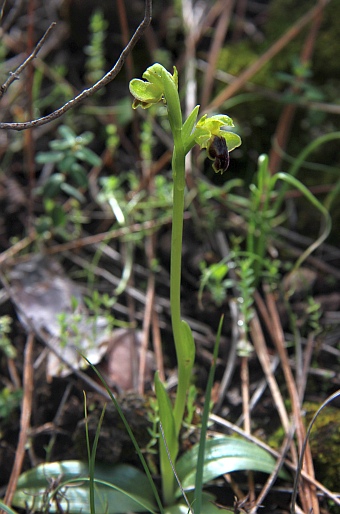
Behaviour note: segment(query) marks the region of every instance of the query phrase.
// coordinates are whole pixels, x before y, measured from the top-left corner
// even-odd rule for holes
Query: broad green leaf
[[[204,466],[203,475],[203,482],[205,483],[221,475],[235,471],[248,470],[271,473],[275,467],[276,461],[269,453],[252,442],[232,437],[217,437],[206,441]],[[176,464],[177,473],[182,485],[185,490],[189,490],[194,489],[197,463],[198,445],[196,445],[190,450],[180,457]],[[283,470],[279,476],[287,478],[288,476]],[[182,493],[178,491],[177,496]]]
[[[158,371],[155,375],[155,387],[158,404],[160,421],[161,421],[168,448],[172,458],[176,458],[178,451],[178,441],[176,435],[175,425],[172,406],[167,392],[159,377]]]
[[[54,140],[49,142],[49,146],[52,150],[56,151],[60,151],[64,152],[64,151],[69,149],[73,146],[72,145],[69,141],[62,139],[64,140]]]
[[[76,139],[77,143],[79,143],[84,146],[88,145],[93,139],[94,137],[94,133],[89,131],[86,131],[79,135]]]
[[[181,332],[183,348],[183,361],[178,365],[182,365],[185,370],[191,375],[191,371],[194,363],[195,357],[195,348],[196,350],[195,344],[190,326],[188,324],[185,320],[181,320]]]
[[[76,161],[74,154],[67,153],[59,164],[58,166],[58,170],[62,172],[67,173],[69,172],[72,166]]]
[[[234,510],[225,509],[225,508],[222,509],[216,506],[215,501],[215,497],[212,493],[202,492],[202,505],[201,514],[234,514]],[[165,508],[164,514],[190,514],[188,505],[187,505],[182,498],[178,503]],[[188,500],[191,506],[193,511],[195,512],[195,505],[194,498],[193,494],[189,492],[187,495]]]
[[[62,461],[51,463],[42,464],[20,476],[13,501],[13,505],[24,508],[34,505],[34,509],[38,510],[44,508],[44,502],[48,501],[50,505],[48,512],[56,513],[61,511],[58,506],[58,502],[62,509],[70,514],[90,514],[89,505],[89,472],[87,464],[80,461]],[[138,512],[155,512],[154,496],[146,476],[139,469],[124,464],[113,466],[97,464],[95,471],[95,498],[97,513],[105,512],[109,514],[113,514],[131,511]],[[51,485],[58,483],[62,485],[58,490]]]
[[[57,205],[55,204],[53,208],[49,211],[48,212],[51,218],[54,227],[59,227],[64,226],[66,225],[67,217],[65,212],[62,207],[63,206]]]

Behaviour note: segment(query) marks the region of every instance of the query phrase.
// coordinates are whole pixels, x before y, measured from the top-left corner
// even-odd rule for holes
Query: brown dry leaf
[[[111,333],[108,321],[103,316],[91,317],[84,306],[82,296],[76,284],[67,277],[61,265],[55,260],[40,254],[27,261],[20,263],[13,267],[9,274],[10,284],[10,294],[16,306],[19,318],[26,329],[33,330],[38,334],[44,333],[54,338],[56,352],[74,368],[87,367],[86,363],[81,354],[85,356],[92,364],[97,364],[105,354]],[[66,376],[73,371],[60,361],[57,355],[50,352],[48,360],[47,372],[49,376]],[[63,322],[59,321],[62,314]]]
[[[116,329],[113,333],[110,339],[109,347],[105,358],[98,367],[99,371],[105,379],[109,386],[115,387],[120,391],[124,392],[137,390],[138,386],[138,376],[140,351],[142,340],[142,332],[130,329]],[[146,366],[144,379],[146,383],[151,382],[153,378],[153,374],[155,370],[155,360],[152,352],[148,351],[146,357]]]

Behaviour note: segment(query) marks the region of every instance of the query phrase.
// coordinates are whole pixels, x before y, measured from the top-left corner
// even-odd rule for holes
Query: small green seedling
[[[85,192],[88,186],[87,170],[84,165],[97,166],[101,165],[101,160],[88,146],[95,135],[89,131],[77,136],[70,127],[63,125],[58,128],[60,138],[49,142],[50,151],[37,153],[36,162],[40,164],[54,166],[55,170],[40,187],[36,189],[36,194],[42,197],[46,214],[40,216],[36,223],[36,227],[39,234],[44,234],[52,230],[56,231],[65,238],[70,234],[70,227],[65,231],[66,222],[72,225],[72,237],[79,237],[79,229],[86,220],[80,208],[80,204],[85,202],[85,196],[81,191]],[[67,213],[58,196],[62,195],[70,200]]]
[[[88,184],[86,170],[82,163],[88,164],[92,166],[99,166],[102,160],[91,150],[87,147],[95,135],[89,131],[77,136],[69,126],[61,125],[58,130],[60,138],[49,142],[50,152],[39,152],[36,157],[36,162],[40,164],[54,164],[58,173],[53,173],[38,192],[45,198],[54,198],[57,194],[62,193],[75,198],[82,202],[85,200],[84,196],[79,192],[79,188],[86,188]]]

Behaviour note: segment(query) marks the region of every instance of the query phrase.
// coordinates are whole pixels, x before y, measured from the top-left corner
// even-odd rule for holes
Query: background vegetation
[[[221,505],[234,512],[336,512],[339,507],[339,327],[340,321],[339,224],[339,88],[340,84],[338,2],[273,0],[266,2],[220,0],[199,2],[153,0],[153,21],[127,55],[118,75],[113,67],[143,18],[145,2],[55,1],[28,0],[3,3],[0,31],[0,208],[0,277],[2,282],[0,324],[0,486],[6,513],[11,503],[16,512],[68,512],[189,511],[180,488],[173,479],[173,502],[162,505],[158,444],[162,444],[158,409],[152,386],[156,368],[172,399],[176,388],[176,362],[169,305],[172,204],[171,135],[165,105],[133,111],[128,82],[157,61],[172,73],[174,64],[179,71],[179,90],[184,120],[198,103],[202,113],[231,115],[243,145],[231,152],[229,170],[216,175],[204,152],[195,147],[186,162],[186,182],[181,300],[182,315],[192,329],[196,347],[196,357],[179,444],[176,471],[196,514],[193,477],[207,386],[220,319],[224,315],[211,397],[205,464],[219,445],[223,445],[205,476],[203,507],[207,512]],[[294,493],[294,480],[309,421],[328,398],[312,429],[296,503],[290,506]],[[159,505],[112,398],[112,391],[134,435],[161,497]],[[57,116],[22,127],[15,124],[41,119],[61,108]],[[68,109],[67,103],[85,90],[90,91]],[[266,443],[272,448],[272,457],[260,450]],[[96,371],[106,380],[108,392],[97,377]],[[113,75],[93,88],[113,68]],[[96,367],[89,369],[80,352]]]

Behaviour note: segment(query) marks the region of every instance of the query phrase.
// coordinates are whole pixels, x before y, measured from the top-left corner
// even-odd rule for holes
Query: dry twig
[[[50,122],[58,118],[87,98],[94,95],[98,91],[104,87],[114,79],[120,71],[127,57],[131,52],[137,42],[141,37],[151,22],[152,8],[152,0],[145,0],[145,11],[143,19],[128,43],[121,53],[119,58],[113,68],[91,87],[83,90],[80,94],[70,100],[61,107],[48,115],[29,121],[21,123],[9,122],[0,123],[0,129],[6,129],[19,131],[40,126]]]
[[[294,379],[289,362],[284,340],[284,336],[277,309],[274,296],[270,291],[266,291],[266,302],[269,316],[271,320],[271,325],[269,329],[280,358],[291,402],[296,428],[297,439],[300,455],[304,444],[306,433],[301,416],[300,401]],[[316,489],[312,486],[303,481],[300,490],[300,498],[305,512],[312,512],[315,514],[319,514],[319,505],[316,493]],[[307,444],[304,459],[304,468],[309,475],[314,479],[314,470],[311,452],[309,444]]]
[[[34,341],[34,333],[30,332],[28,335],[26,344],[24,360],[23,393],[23,397],[20,422],[20,433],[13,466],[5,497],[4,503],[9,506],[11,505],[16,488],[18,479],[20,474],[25,454],[25,449],[30,422],[32,406],[33,384],[33,371],[32,360]]]
[[[32,52],[18,68],[13,72],[11,72],[9,77],[5,83],[0,87],[0,100],[4,94],[5,94],[9,87],[15,80],[19,80],[20,75],[24,70],[31,62],[35,58],[45,42],[48,37],[50,33],[56,25],[54,21],[49,27]],[[2,124],[0,124],[0,128],[7,128],[5,127],[1,127]],[[24,127],[27,128],[29,127]]]

